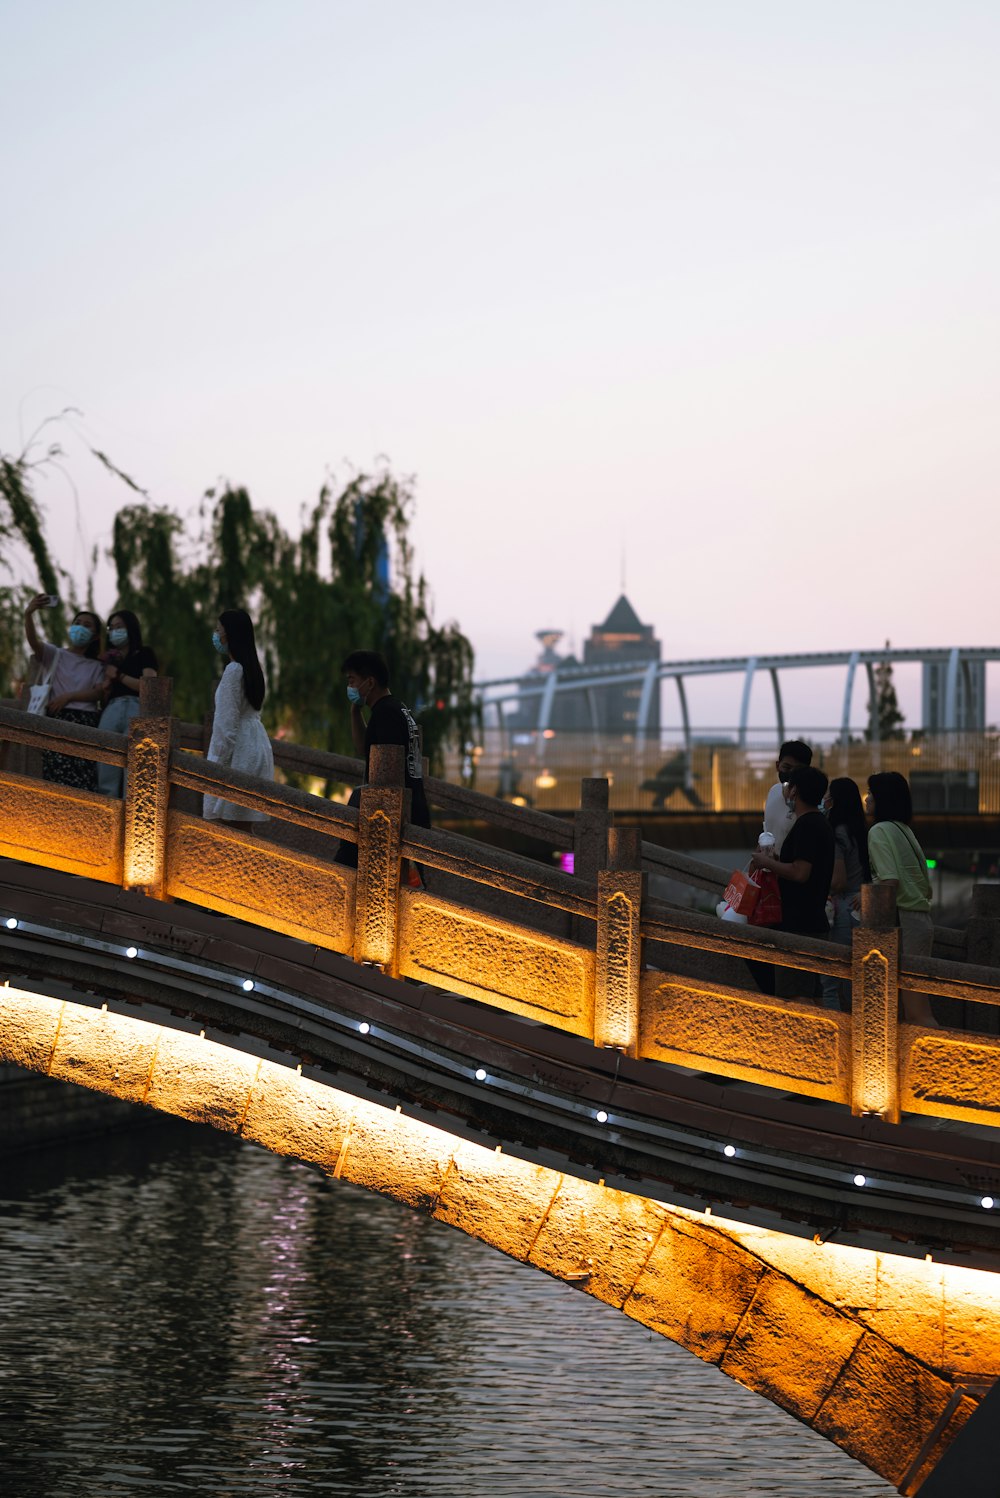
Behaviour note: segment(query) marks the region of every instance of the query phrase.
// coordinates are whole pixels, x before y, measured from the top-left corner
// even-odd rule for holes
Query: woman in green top
[[[874,819],[868,835],[868,851],[873,881],[893,879],[898,881],[897,898],[901,953],[909,957],[930,957],[933,943],[933,925],[930,913],[931,889],[924,853],[911,829],[912,803],[908,781],[899,772],[882,772],[869,777],[865,809]],[[902,1017],[907,1022],[928,1026],[937,1024],[927,995],[905,991],[901,993]]]

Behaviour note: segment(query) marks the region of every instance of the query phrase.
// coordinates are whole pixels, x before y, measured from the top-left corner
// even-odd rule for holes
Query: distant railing
[[[0,854],[137,889],[156,899],[185,899],[327,948],[396,976],[427,982],[635,1056],[751,1081],[897,1121],[905,1111],[1000,1125],[1000,1039],[899,1021],[900,987],[984,1006],[1000,1006],[1000,969],[965,962],[907,959],[901,964],[892,885],[866,886],[852,951],[818,939],[735,926],[649,898],[643,866],[652,857],[638,830],[613,826],[605,783],[588,778],[573,824],[504,804],[442,781],[430,781],[431,800],[480,815],[515,819],[538,836],[568,838],[578,858],[574,875],[452,832],[410,824],[401,749],[376,749],[358,809],[214,765],[188,747],[194,728],[171,719],[168,681],[143,683],[142,710],[124,737],[0,708],[0,744],[53,749],[125,767],[126,791],[122,801],[40,780],[8,765],[0,770]],[[752,988],[689,974],[695,953],[765,962],[783,969],[850,980],[852,1012],[824,1010],[806,999],[769,997]],[[172,803],[172,792],[220,796],[319,838],[308,850],[216,821]],[[357,774],[361,763],[277,742],[278,763],[319,774]],[[996,951],[995,889],[984,889],[975,951]],[[718,871],[661,850],[652,850],[680,877],[720,882]],[[431,870],[430,889],[401,883],[406,859]],[[334,859],[340,842],[357,846],[357,870]],[[684,952],[688,971],[671,971],[671,952]],[[553,912],[561,912],[567,934],[552,934]]]
[[[612,810],[637,811],[757,813],[775,779],[776,743],[771,739],[741,747],[735,742],[683,744],[679,736],[663,733],[630,736],[569,732],[509,734],[487,729],[470,749],[449,752],[446,773],[453,781],[473,765],[479,789],[538,810],[566,813],[575,807],[583,778],[608,777]],[[831,777],[848,776],[862,786],[872,772],[896,769],[911,781],[917,810],[1000,814],[1000,734],[993,731],[910,734],[896,741],[838,743],[833,729],[810,738],[816,764]]]

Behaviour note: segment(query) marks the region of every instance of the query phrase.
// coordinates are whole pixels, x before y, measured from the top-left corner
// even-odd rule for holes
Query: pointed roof
[[[641,633],[645,627],[641,622],[627,598],[622,594],[612,609],[604,623],[599,628],[602,633],[623,634]]]

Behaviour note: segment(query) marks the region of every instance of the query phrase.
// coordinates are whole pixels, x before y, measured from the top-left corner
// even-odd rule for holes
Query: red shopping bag
[[[737,870],[732,873],[724,895],[725,900],[732,910],[751,919],[760,894],[760,888],[744,870]]]
[[[763,927],[773,927],[780,923],[782,916],[782,906],[779,881],[776,875],[768,870],[758,869],[755,876],[760,892],[754,907],[748,918],[748,924]]]

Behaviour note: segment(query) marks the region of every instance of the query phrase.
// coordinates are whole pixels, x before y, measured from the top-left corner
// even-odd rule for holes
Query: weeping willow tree
[[[422,728],[425,753],[437,767],[448,742],[465,743],[477,722],[472,693],[473,650],[467,638],[454,623],[434,626],[427,580],[417,572],[409,532],[413,499],[411,486],[385,471],[372,476],[358,475],[336,495],[325,485],[296,538],[282,536],[261,589],[260,611],[274,691],[274,709],[292,736],[305,743],[351,753],[349,718],[340,668],[346,654],[357,648],[377,649],[386,657],[393,693],[410,706]]]
[[[102,451],[89,447],[91,455],[136,497],[115,516],[110,552],[116,579],[115,608],[133,609],[158,657],[161,673],[173,677],[176,714],[196,722],[209,709],[222,662],[211,646],[211,633],[223,609],[244,607],[255,621],[269,685],[264,712],[269,729],[318,748],[352,753],[348,711],[340,668],[345,655],[357,648],[377,649],[386,656],[393,692],[408,704],[422,726],[425,752],[438,769],[447,743],[465,744],[476,729],[477,712],[472,695],[473,650],[457,624],[435,625],[427,579],[417,570],[410,532],[414,500],[412,483],[385,470],[354,476],[338,493],[327,483],[292,535],[270,511],[256,509],[246,489],[229,485],[206,492],[193,518],[158,505]],[[44,620],[50,638],[60,640],[76,607],[94,602],[53,559],[46,538],[44,515],[33,491],[34,471],[63,457],[57,443],[39,453],[36,434],[18,459],[0,455],[0,560],[11,582],[0,586],[0,674],[7,685],[24,671],[23,609],[37,590],[58,594],[63,603]],[[8,558],[14,540],[27,561],[18,580]]]
[[[53,426],[67,425],[81,412],[68,408],[42,421],[17,457],[0,452],[0,576],[11,580],[0,584],[0,692],[9,690],[23,678],[28,667],[23,621],[26,605],[38,591],[58,597],[58,604],[44,615],[44,632],[55,644],[65,640],[67,625],[80,608],[94,609],[91,575],[83,589],[52,556],[46,535],[44,510],[33,490],[38,474],[53,468],[65,473],[63,445],[56,441],[42,444],[42,433]],[[87,444],[90,452],[104,468],[136,494],[144,495],[144,491],[103,453]],[[97,553],[95,548],[91,571],[96,565]]]
[[[48,614],[47,628],[54,639],[63,640],[68,619],[76,609],[71,578],[55,563],[46,542],[43,512],[32,490],[33,472],[61,458],[61,447],[54,443],[38,454],[36,432],[20,455],[15,457],[0,453],[0,575],[9,580],[0,583],[0,690],[8,691],[23,678],[26,662],[23,620],[27,603],[40,590],[60,597],[60,604]],[[34,580],[17,581],[13,556],[18,549],[27,554]]]
[[[355,477],[338,494],[327,484],[295,534],[288,534],[273,514],[255,509],[245,489],[229,487],[207,493],[200,513],[201,533],[186,551],[184,522],[171,511],[146,504],[126,506],[115,519],[112,547],[120,606],[136,610],[166,672],[174,678],[176,712],[196,720],[209,706],[220,663],[214,658],[209,638],[221,611],[244,607],[255,621],[269,687],[263,712],[270,731],[319,748],[352,753],[349,718],[340,667],[353,648],[379,649],[386,657],[393,691],[412,708],[423,730],[425,753],[438,768],[448,742],[465,743],[478,721],[472,694],[473,651],[456,624],[434,625],[427,582],[417,571],[409,533],[413,500],[411,485],[384,471]]]

